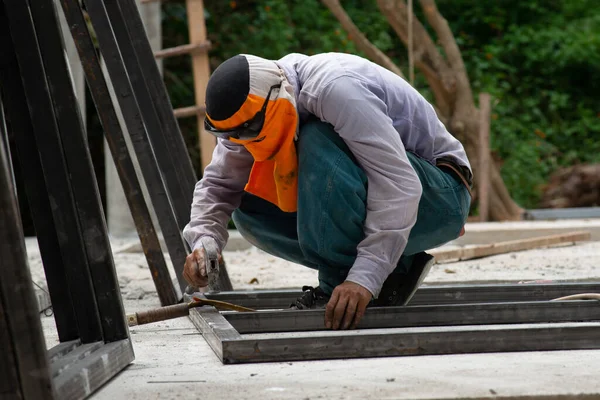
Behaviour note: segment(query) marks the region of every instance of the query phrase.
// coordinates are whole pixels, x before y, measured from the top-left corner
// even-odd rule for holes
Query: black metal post
[[[60,341],[65,342],[79,338],[73,306],[69,291],[64,289],[67,285],[67,281],[50,202],[37,147],[23,86],[6,16],[3,13],[0,17],[0,71],[0,90],[4,99],[4,106],[6,113],[7,131],[14,142],[17,152],[14,158],[18,161],[23,174],[26,178],[23,182],[36,232],[51,299],[54,310],[54,316]]]
[[[0,263],[0,324],[0,343],[2,347],[0,354],[0,366],[2,373],[0,387],[0,396],[7,394],[7,398],[44,399],[52,399],[53,390],[48,367],[45,344],[30,275],[20,219],[20,215],[11,173],[12,169],[8,161],[8,150],[2,137],[0,141]],[[0,15],[4,14],[0,2]]]
[[[182,274],[187,253],[187,249],[176,218],[151,145],[149,141],[147,132],[141,117],[139,108],[120,54],[103,1],[96,0],[86,0],[85,4],[97,37],[99,46],[119,102],[128,131],[135,149],[146,184],[155,209],[170,256],[176,271],[181,291],[185,290],[186,284]],[[78,0],[61,0],[72,7],[76,6]]]
[[[153,57],[144,64],[139,60],[134,43],[140,47],[145,44],[150,48],[143,26],[141,31],[128,32],[128,24],[140,15],[134,2],[132,10],[128,10],[126,17],[122,14],[118,2],[111,0],[104,0],[103,2],[128,75],[158,163],[160,167],[180,230],[189,222],[192,197],[195,183],[192,166],[179,129],[175,121],[174,131],[172,125],[166,125],[168,113],[174,118],[170,102],[165,107],[157,96],[157,86],[164,87],[156,62]],[[182,143],[184,152],[180,152],[176,145]],[[92,3],[100,0],[89,0],[85,3]]]
[[[110,342],[128,337],[124,311],[120,299],[120,291],[103,211],[85,132],[67,63],[64,55],[64,44],[53,0],[35,0],[30,3],[30,8],[47,77],[66,161],[68,165],[70,178],[89,267],[92,278],[102,326],[104,341]]]
[[[102,328],[87,258],[86,247],[78,217],[70,175],[73,171],[69,171],[64,155],[59,131],[54,114],[54,108],[46,79],[46,74],[53,71],[45,71],[40,53],[35,30],[27,2],[20,0],[4,0],[5,7],[15,51],[20,69],[42,167],[46,183],[67,280],[73,301],[79,335],[83,343],[95,342],[102,339]],[[72,164],[72,169],[86,167]],[[64,54],[60,53],[54,55],[63,59]]]
[[[163,306],[175,304],[179,299],[170,276],[150,214],[128,149],[123,131],[120,125],[98,57],[81,9],[75,2],[62,0],[61,3],[84,69],[88,86],[93,99],[109,145],[125,195],[129,205],[160,301]]]

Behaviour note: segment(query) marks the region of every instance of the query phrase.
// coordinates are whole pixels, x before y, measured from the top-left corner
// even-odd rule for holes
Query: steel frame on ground
[[[225,292],[205,296],[260,309],[255,313],[219,312],[212,306],[190,309],[190,318],[223,364],[346,358],[522,351],[600,349],[600,304],[597,300],[549,301],[567,295],[600,291],[600,283],[567,283],[562,284],[519,284],[432,286],[419,288],[409,306],[369,308],[357,329],[350,331],[327,331],[324,326],[324,310],[288,310],[289,305],[301,292],[284,290]]]
[[[0,148],[0,305],[0,397],[26,399],[79,399],[87,397],[130,363],[134,358],[98,189],[81,117],[64,55],[64,47],[53,0],[1,0],[0,7],[0,93],[7,129],[1,131]],[[55,319],[60,344],[47,351],[30,274],[10,159],[20,164],[26,194],[36,231]],[[14,143],[15,153],[11,154],[7,143]]]

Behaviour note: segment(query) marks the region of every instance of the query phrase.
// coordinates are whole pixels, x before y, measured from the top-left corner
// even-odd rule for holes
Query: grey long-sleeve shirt
[[[358,254],[346,280],[361,284],[377,297],[386,278],[394,269],[406,246],[410,231],[415,224],[422,186],[406,155],[407,150],[434,164],[438,158],[450,159],[463,166],[470,167],[464,148],[446,129],[437,117],[433,107],[401,77],[367,60],[348,54],[328,53],[311,56],[291,54],[277,61],[294,89],[301,124],[311,114],[332,125],[346,143],[368,176],[367,213],[364,228],[365,237],[358,245]],[[222,249],[228,239],[226,227],[233,210],[238,207],[254,160],[244,147],[228,141],[219,140],[211,162],[195,189],[190,222],[184,229],[184,236],[192,248],[196,248],[201,238],[211,236]]]

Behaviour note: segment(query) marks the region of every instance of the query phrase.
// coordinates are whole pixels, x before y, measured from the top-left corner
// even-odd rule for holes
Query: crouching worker
[[[470,206],[471,169],[464,148],[446,129],[429,103],[401,77],[363,58],[346,54],[329,53],[312,56],[290,54],[275,62],[250,55],[238,55],[222,63],[211,76],[206,91],[206,130],[219,139],[212,160],[195,188],[190,221],[184,230],[184,236],[194,251],[186,260],[184,275],[191,285],[202,288],[207,285],[201,242],[214,241],[221,250],[228,239],[226,227],[231,216],[241,235],[255,246],[273,255],[318,270],[319,287],[303,287],[303,294],[291,307],[298,309],[326,308],[326,328],[343,329],[355,327],[368,306],[406,305],[426,275],[433,259],[424,251],[460,237]]]

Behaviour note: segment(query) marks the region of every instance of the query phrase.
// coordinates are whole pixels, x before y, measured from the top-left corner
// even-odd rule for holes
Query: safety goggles
[[[227,130],[219,130],[212,125],[208,118],[205,118],[205,130],[211,134],[219,138],[226,139],[234,138],[235,139],[244,140],[256,138],[262,130],[265,120],[267,106],[273,89],[277,89],[281,87],[281,83],[270,87],[269,91],[263,104],[261,110],[256,113],[252,118],[238,126]]]

